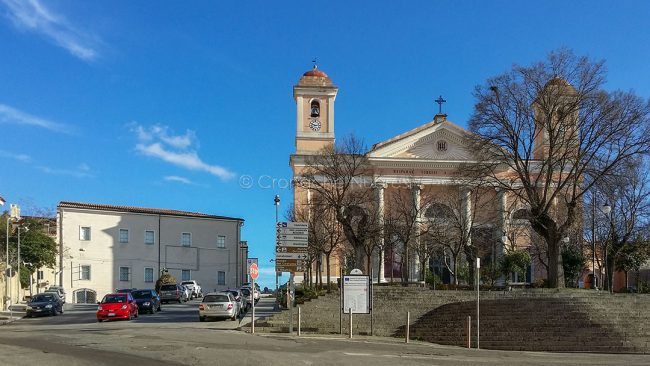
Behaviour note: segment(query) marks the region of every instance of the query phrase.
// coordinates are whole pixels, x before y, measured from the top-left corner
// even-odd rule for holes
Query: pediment
[[[368,154],[369,158],[397,158],[436,161],[462,161],[473,160],[470,150],[465,145],[465,136],[470,133],[448,121],[444,121],[440,123],[430,123],[422,126],[416,129],[373,146],[373,150]]]

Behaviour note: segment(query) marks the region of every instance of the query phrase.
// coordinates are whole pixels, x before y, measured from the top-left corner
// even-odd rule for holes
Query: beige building
[[[205,291],[221,290],[238,286],[245,281],[241,269],[246,262],[240,249],[242,219],[236,218],[173,210],[72,202],[59,202],[57,216],[60,251],[59,256],[60,271],[58,281],[65,289],[70,303],[93,302],[118,288],[153,288],[161,270],[166,270],[179,280],[196,280]]]
[[[515,274],[507,280],[513,283],[528,283],[546,277],[546,270],[534,257],[533,236],[526,217],[527,209],[514,198],[493,188],[486,188],[474,200],[471,192],[463,185],[461,168],[464,163],[476,160],[467,146],[467,136],[471,133],[447,119],[447,115],[439,112],[433,119],[413,129],[375,144],[366,152],[367,166],[364,176],[356,180],[374,191],[375,202],[380,222],[388,213],[398,191],[407,193],[422,215],[417,219],[424,223],[427,219],[443,218],[444,214],[454,212],[481,234],[483,243],[478,255],[488,260],[502,256],[505,247],[528,248],[533,256],[533,262],[526,274]],[[303,74],[293,89],[297,112],[295,152],[290,158],[294,179],[300,180],[301,173],[309,168],[308,158],[335,141],[334,121],[335,111],[334,105],[338,89],[324,72],[315,67]],[[406,259],[400,246],[389,248],[385,237],[373,254],[375,281],[382,282],[404,278],[416,282],[420,277],[418,265],[420,259],[417,253],[411,252]],[[428,263],[445,282],[450,282],[452,277],[443,262],[449,263],[450,252],[446,251],[435,264],[433,259]],[[294,209],[308,204],[313,194],[308,187],[297,185],[294,196]],[[540,135],[535,141],[535,159],[544,158],[546,139]],[[341,256],[334,254],[332,267],[333,281],[339,272]],[[553,79],[549,84],[553,87],[569,85]],[[404,268],[408,268],[408,274],[401,273]],[[508,178],[508,172],[504,170],[504,177]],[[440,196],[452,199],[439,200]]]

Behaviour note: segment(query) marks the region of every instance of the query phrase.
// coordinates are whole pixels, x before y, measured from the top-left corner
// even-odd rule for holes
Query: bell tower
[[[314,154],[325,147],[334,143],[334,103],[338,89],[324,72],[319,70],[315,64],[313,69],[304,73],[297,84],[293,88],[293,95],[296,102],[297,112],[296,147],[296,154]]]

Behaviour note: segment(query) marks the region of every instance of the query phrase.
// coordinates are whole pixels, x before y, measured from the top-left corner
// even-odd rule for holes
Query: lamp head
[[[605,203],[602,207],[602,212],[608,216],[611,211],[612,207],[607,203]]]
[[[274,203],[275,205],[279,205],[280,201],[280,197],[279,195],[275,195],[274,199]]]

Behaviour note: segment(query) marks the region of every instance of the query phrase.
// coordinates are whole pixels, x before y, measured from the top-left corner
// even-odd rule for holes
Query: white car
[[[181,284],[189,289],[191,293],[189,298],[195,298],[202,297],[203,295],[201,286],[194,280],[190,280],[188,281],[183,281]]]

